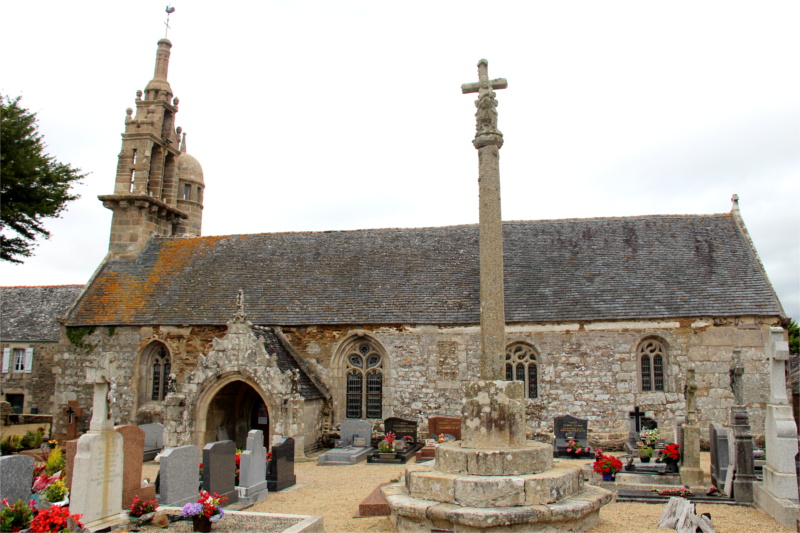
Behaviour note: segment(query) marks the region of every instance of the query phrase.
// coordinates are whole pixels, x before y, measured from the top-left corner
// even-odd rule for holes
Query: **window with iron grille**
[[[346,401],[345,414],[346,418],[365,418],[380,419],[382,415],[382,394],[383,386],[382,357],[372,345],[366,341],[354,343],[346,357],[347,366],[346,377]]]
[[[665,391],[665,372],[666,350],[663,343],[656,339],[647,339],[641,342],[637,350],[637,354],[639,359],[640,373],[640,390],[643,392],[660,391]]]
[[[155,401],[159,401],[163,400],[166,394],[166,383],[171,371],[171,362],[169,353],[165,345],[159,343],[157,347],[153,350],[151,358],[151,399]]]
[[[537,353],[533,347],[524,343],[515,343],[508,346],[506,350],[506,381],[523,381],[525,384],[526,397],[532,399],[538,398],[538,364]]]

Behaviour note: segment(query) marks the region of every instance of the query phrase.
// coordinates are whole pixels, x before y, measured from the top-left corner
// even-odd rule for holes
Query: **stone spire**
[[[201,168],[194,158],[180,151],[181,132],[175,126],[175,118],[178,111],[179,100],[173,93],[167,78],[172,43],[162,38],[158,43],[153,77],[143,91],[136,91],[135,112],[130,108],[126,110],[125,126],[113,194],[98,196],[104,206],[114,212],[109,249],[113,257],[128,257],[136,255],[152,235],[178,235],[183,234],[200,235],[203,191],[204,187]]]

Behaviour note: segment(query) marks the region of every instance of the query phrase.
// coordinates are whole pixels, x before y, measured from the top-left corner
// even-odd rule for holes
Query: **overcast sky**
[[[788,316],[800,318],[800,4],[795,2],[646,2],[292,1],[176,2],[168,36],[173,44],[168,79],[181,104],[176,123],[187,132],[188,149],[203,165],[206,185],[203,230],[204,235],[467,224],[478,221],[477,154],[471,143],[474,132],[474,95],[461,95],[460,84],[477,80],[477,60],[488,58],[490,78],[506,77],[509,88],[498,92],[499,127],[506,137],[500,158],[504,221],[667,214],[705,214],[729,212],[731,194],[739,194],[742,215]],[[1,285],[85,284],[107,251],[111,214],[96,198],[112,192],[126,109],[152,77],[157,41],[164,36],[165,1],[69,1],[3,2],[0,89],[36,113],[51,154],[89,173],[63,218],[46,224],[53,234],[23,266],[0,264]]]

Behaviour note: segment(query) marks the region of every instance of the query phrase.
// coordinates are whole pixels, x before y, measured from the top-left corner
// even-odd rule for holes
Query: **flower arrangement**
[[[390,431],[385,433],[384,438],[379,444],[379,452],[384,453],[391,453],[395,451],[396,434]]]
[[[182,510],[182,516],[187,517],[199,516],[202,515],[209,519],[218,515],[222,517],[224,514],[221,504],[228,498],[219,495],[216,492],[212,495],[205,490],[201,490],[199,497],[196,503],[189,503],[184,506]]]
[[[51,476],[50,476],[45,473],[40,474],[36,477],[32,486],[32,492],[35,494],[41,494],[52,484],[61,479],[61,474],[62,473],[58,472]]]
[[[70,514],[68,507],[54,506],[46,510],[40,511],[38,513],[31,523],[30,530],[35,533],[59,533],[71,527],[69,523],[70,519],[75,522],[78,527],[83,528],[83,524],[79,521],[82,515],[78,514]]]
[[[660,435],[658,429],[649,429],[645,428],[639,433],[639,438],[643,446],[654,448],[657,446]]]
[[[63,479],[59,478],[48,485],[43,493],[45,500],[52,503],[62,502],[67,498],[68,490]]]
[[[603,474],[614,474],[622,470],[622,462],[613,455],[603,455],[593,463],[593,468],[596,473]]]
[[[45,470],[51,476],[58,472],[63,471],[66,466],[66,458],[61,448],[57,446],[50,451],[47,460]]]
[[[153,513],[158,509],[158,504],[157,500],[143,501],[137,496],[134,496],[128,515],[131,517],[137,518],[149,513]]]
[[[680,450],[678,444],[670,444],[661,452],[659,460],[665,463],[678,463],[680,456]]]
[[[687,498],[695,495],[694,494],[688,486],[678,487],[661,490],[654,488],[650,491],[656,492],[660,495],[669,496],[675,496]]]
[[[567,452],[578,455],[584,452],[588,453],[591,451],[589,447],[584,448],[578,444],[575,440],[570,440],[567,445]]]
[[[0,503],[3,507],[0,511],[0,531],[6,531],[17,532],[28,527],[32,521],[36,508],[33,499],[27,504],[20,499],[15,502],[12,506],[7,499],[3,499]]]

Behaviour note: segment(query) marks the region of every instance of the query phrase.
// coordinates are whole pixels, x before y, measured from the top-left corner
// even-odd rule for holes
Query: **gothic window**
[[[637,350],[637,354],[639,361],[641,379],[640,384],[642,392],[656,391],[665,391],[665,377],[666,351],[663,343],[656,339],[647,339],[641,342]]]
[[[380,419],[382,415],[383,376],[382,357],[368,341],[360,341],[353,344],[346,356],[346,418],[365,418]]]
[[[163,400],[166,394],[166,383],[171,371],[171,361],[169,353],[165,345],[159,343],[155,348],[152,353],[150,365],[151,373],[151,400],[158,401]]]
[[[524,343],[515,343],[508,346],[506,352],[506,381],[523,381],[525,384],[526,397],[532,399],[538,398],[538,362],[536,352],[534,348]]]

